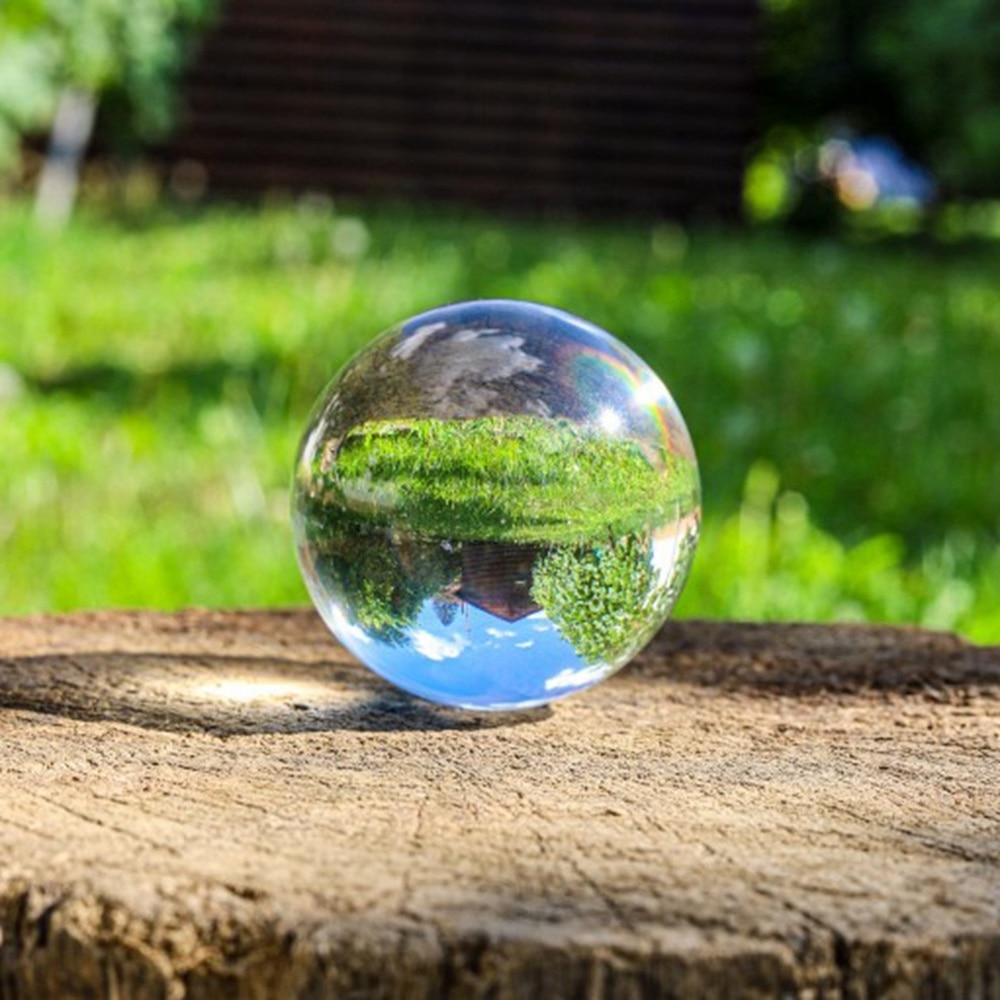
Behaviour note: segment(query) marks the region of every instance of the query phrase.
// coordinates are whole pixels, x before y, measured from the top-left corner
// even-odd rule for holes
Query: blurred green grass
[[[0,611],[7,613],[100,606],[277,605],[306,601],[291,549],[286,494],[297,440],[318,391],[352,352],[391,323],[442,302],[485,296],[542,300],[585,316],[628,342],[663,375],[685,414],[700,455],[706,516],[703,542],[678,612],[685,615],[903,621],[959,630],[977,640],[1000,640],[1000,391],[1000,248],[912,243],[853,245],[763,231],[686,231],[671,225],[578,226],[511,222],[436,210],[373,205],[338,212],[322,198],[248,208],[221,206],[188,213],[161,207],[140,217],[115,218],[87,209],[59,238],[34,232],[23,204],[0,201]]]

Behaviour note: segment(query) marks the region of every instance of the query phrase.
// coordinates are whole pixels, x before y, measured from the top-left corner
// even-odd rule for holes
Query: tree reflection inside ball
[[[692,560],[701,521],[696,456],[680,412],[660,378],[630,349],[591,323],[551,307],[514,301],[476,301],[437,308],[394,326],[351,360],[324,391],[303,438],[295,474],[293,509],[299,560],[311,597],[327,625],[350,651],[379,675],[414,695],[451,706],[497,710],[532,707],[584,690],[617,671],[647,643],[675,603]]]

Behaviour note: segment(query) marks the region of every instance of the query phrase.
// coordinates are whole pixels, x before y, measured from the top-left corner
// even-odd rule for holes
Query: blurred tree
[[[917,0],[766,0],[763,63],[766,123],[783,146],[807,157],[806,148],[823,138],[830,126],[845,126],[856,134],[891,136],[909,156],[932,171],[945,198],[1000,195],[1000,46],[1000,0],[943,0],[930,4]]]
[[[58,226],[69,216],[75,197],[80,163],[89,143],[98,102],[102,103],[115,141],[146,140],[163,136],[173,119],[175,85],[191,40],[214,10],[215,0],[7,0],[0,8],[0,163],[13,161],[22,136],[51,129],[49,149],[38,192],[37,213],[40,221]]]
[[[893,114],[892,102],[877,67],[871,61],[866,40],[871,30],[871,22],[881,0],[764,0],[763,69],[766,117],[771,124],[809,131],[827,116],[850,114],[861,131],[878,126]]]
[[[918,0],[883,0],[875,9],[865,49],[874,71],[888,80],[901,133],[898,138],[912,147],[912,151],[932,169],[946,196],[1000,196],[1000,0],[948,0],[931,4]]]

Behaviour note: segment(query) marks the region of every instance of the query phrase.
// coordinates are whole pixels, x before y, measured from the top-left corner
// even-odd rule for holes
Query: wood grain
[[[1000,649],[970,646],[948,635],[884,628],[671,623],[631,668],[586,695],[525,715],[464,715],[408,700],[356,665],[309,612],[94,614],[0,620],[0,999],[28,998],[641,997],[1000,997]]]

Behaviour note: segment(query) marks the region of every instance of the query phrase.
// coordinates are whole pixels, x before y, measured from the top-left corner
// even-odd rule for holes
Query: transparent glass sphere
[[[677,599],[693,557],[700,526],[699,478],[693,446],[679,410],[661,380],[636,354],[598,327],[553,307],[500,300],[460,303],[433,310],[396,325],[355,356],[331,382],[316,405],[300,448],[294,480],[293,511],[299,562],[312,599],[328,626],[348,649],[379,675],[416,696],[447,705],[479,709],[529,708],[583,690],[617,671],[651,638]]]

